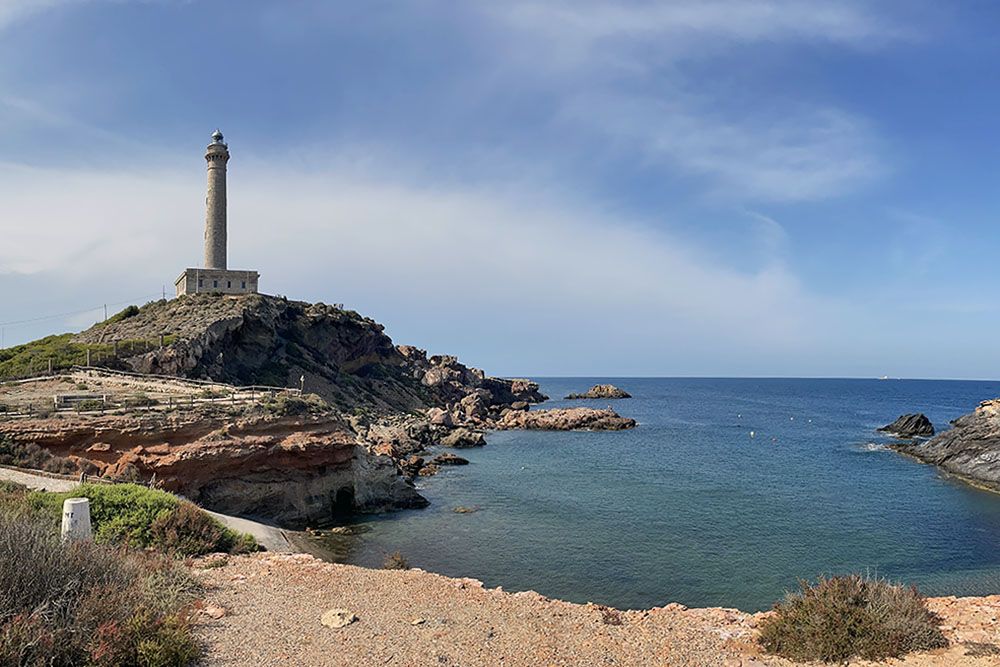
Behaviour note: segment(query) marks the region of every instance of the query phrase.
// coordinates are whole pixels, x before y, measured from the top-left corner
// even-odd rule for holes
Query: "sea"
[[[509,591],[533,590],[549,597],[639,610],[676,602],[691,606],[725,606],[750,611],[766,609],[805,579],[855,572],[915,585],[926,595],[1000,594],[1000,495],[980,490],[887,448],[892,439],[875,430],[904,413],[925,412],[939,430],[986,399],[1000,396],[1000,382],[870,379],[535,378],[552,399],[540,407],[583,406],[608,407],[639,421],[636,429],[619,432],[489,432],[486,447],[458,451],[471,465],[445,468],[436,476],[418,479],[419,490],[431,501],[430,507],[363,518],[324,545],[328,559],[375,567],[397,550],[415,567],[452,576],[472,577]],[[609,382],[633,394],[629,400],[565,401],[558,397]]]

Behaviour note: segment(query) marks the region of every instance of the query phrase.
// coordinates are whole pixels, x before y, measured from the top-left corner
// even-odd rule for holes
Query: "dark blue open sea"
[[[734,606],[748,611],[767,608],[800,578],[861,570],[918,585],[926,594],[1000,594],[1000,495],[977,490],[887,449],[875,429],[905,412],[924,411],[940,430],[985,399],[1000,396],[999,382],[893,380],[538,378],[544,392],[555,398],[609,381],[631,392],[635,398],[611,402],[618,413],[638,419],[638,429],[617,433],[506,432],[489,434],[486,448],[458,452],[472,462],[418,482],[431,507],[366,519],[369,530],[353,541],[347,561],[377,567],[388,552],[401,551],[414,566],[450,575],[474,577],[511,591],[533,589],[544,595],[579,602],[592,601],[624,608],[646,608],[674,601],[693,606]],[[610,401],[549,401],[544,408],[571,404],[606,406]],[[455,506],[478,506],[476,513],[454,514]]]

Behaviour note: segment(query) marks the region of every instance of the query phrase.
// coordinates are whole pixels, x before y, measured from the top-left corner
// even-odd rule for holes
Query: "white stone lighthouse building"
[[[187,268],[175,281],[176,296],[198,293],[240,294],[257,293],[259,275],[256,271],[230,270],[227,266],[227,208],[226,185],[227,164],[231,155],[221,132],[216,130],[206,150],[207,172],[206,221],[204,243],[204,268]]]

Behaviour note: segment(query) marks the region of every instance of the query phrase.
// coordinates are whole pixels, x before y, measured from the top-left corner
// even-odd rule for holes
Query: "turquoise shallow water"
[[[581,602],[592,601],[624,608],[646,608],[676,601],[692,606],[718,605],[753,610],[767,608],[799,579],[826,573],[865,571],[916,584],[929,594],[1000,594],[1000,496],[971,488],[883,447],[888,440],[874,430],[905,412],[925,411],[939,429],[987,398],[1000,395],[1000,383],[890,380],[539,378],[544,393],[556,397],[610,381],[630,391],[635,398],[612,402],[616,410],[639,421],[638,429],[617,433],[506,432],[489,434],[485,448],[460,452],[472,462],[420,481],[421,491],[433,502],[429,508],[384,515],[364,522],[369,530],[353,541],[347,561],[377,567],[387,553],[400,550],[414,566],[455,576],[471,576],[509,590],[534,589],[547,596]],[[609,401],[550,401],[545,407],[571,404],[606,406]],[[478,506],[474,514],[454,514],[455,506]]]

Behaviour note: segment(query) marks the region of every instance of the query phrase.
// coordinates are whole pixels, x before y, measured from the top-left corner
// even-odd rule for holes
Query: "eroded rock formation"
[[[154,413],[140,416],[68,417],[0,422],[0,434],[19,442],[38,444],[57,456],[69,458],[106,477],[155,481],[160,486],[219,512],[262,518],[286,526],[322,525],[354,511],[371,512],[428,504],[398,472],[393,459],[370,451],[346,422],[334,415],[221,417],[207,414]]]

